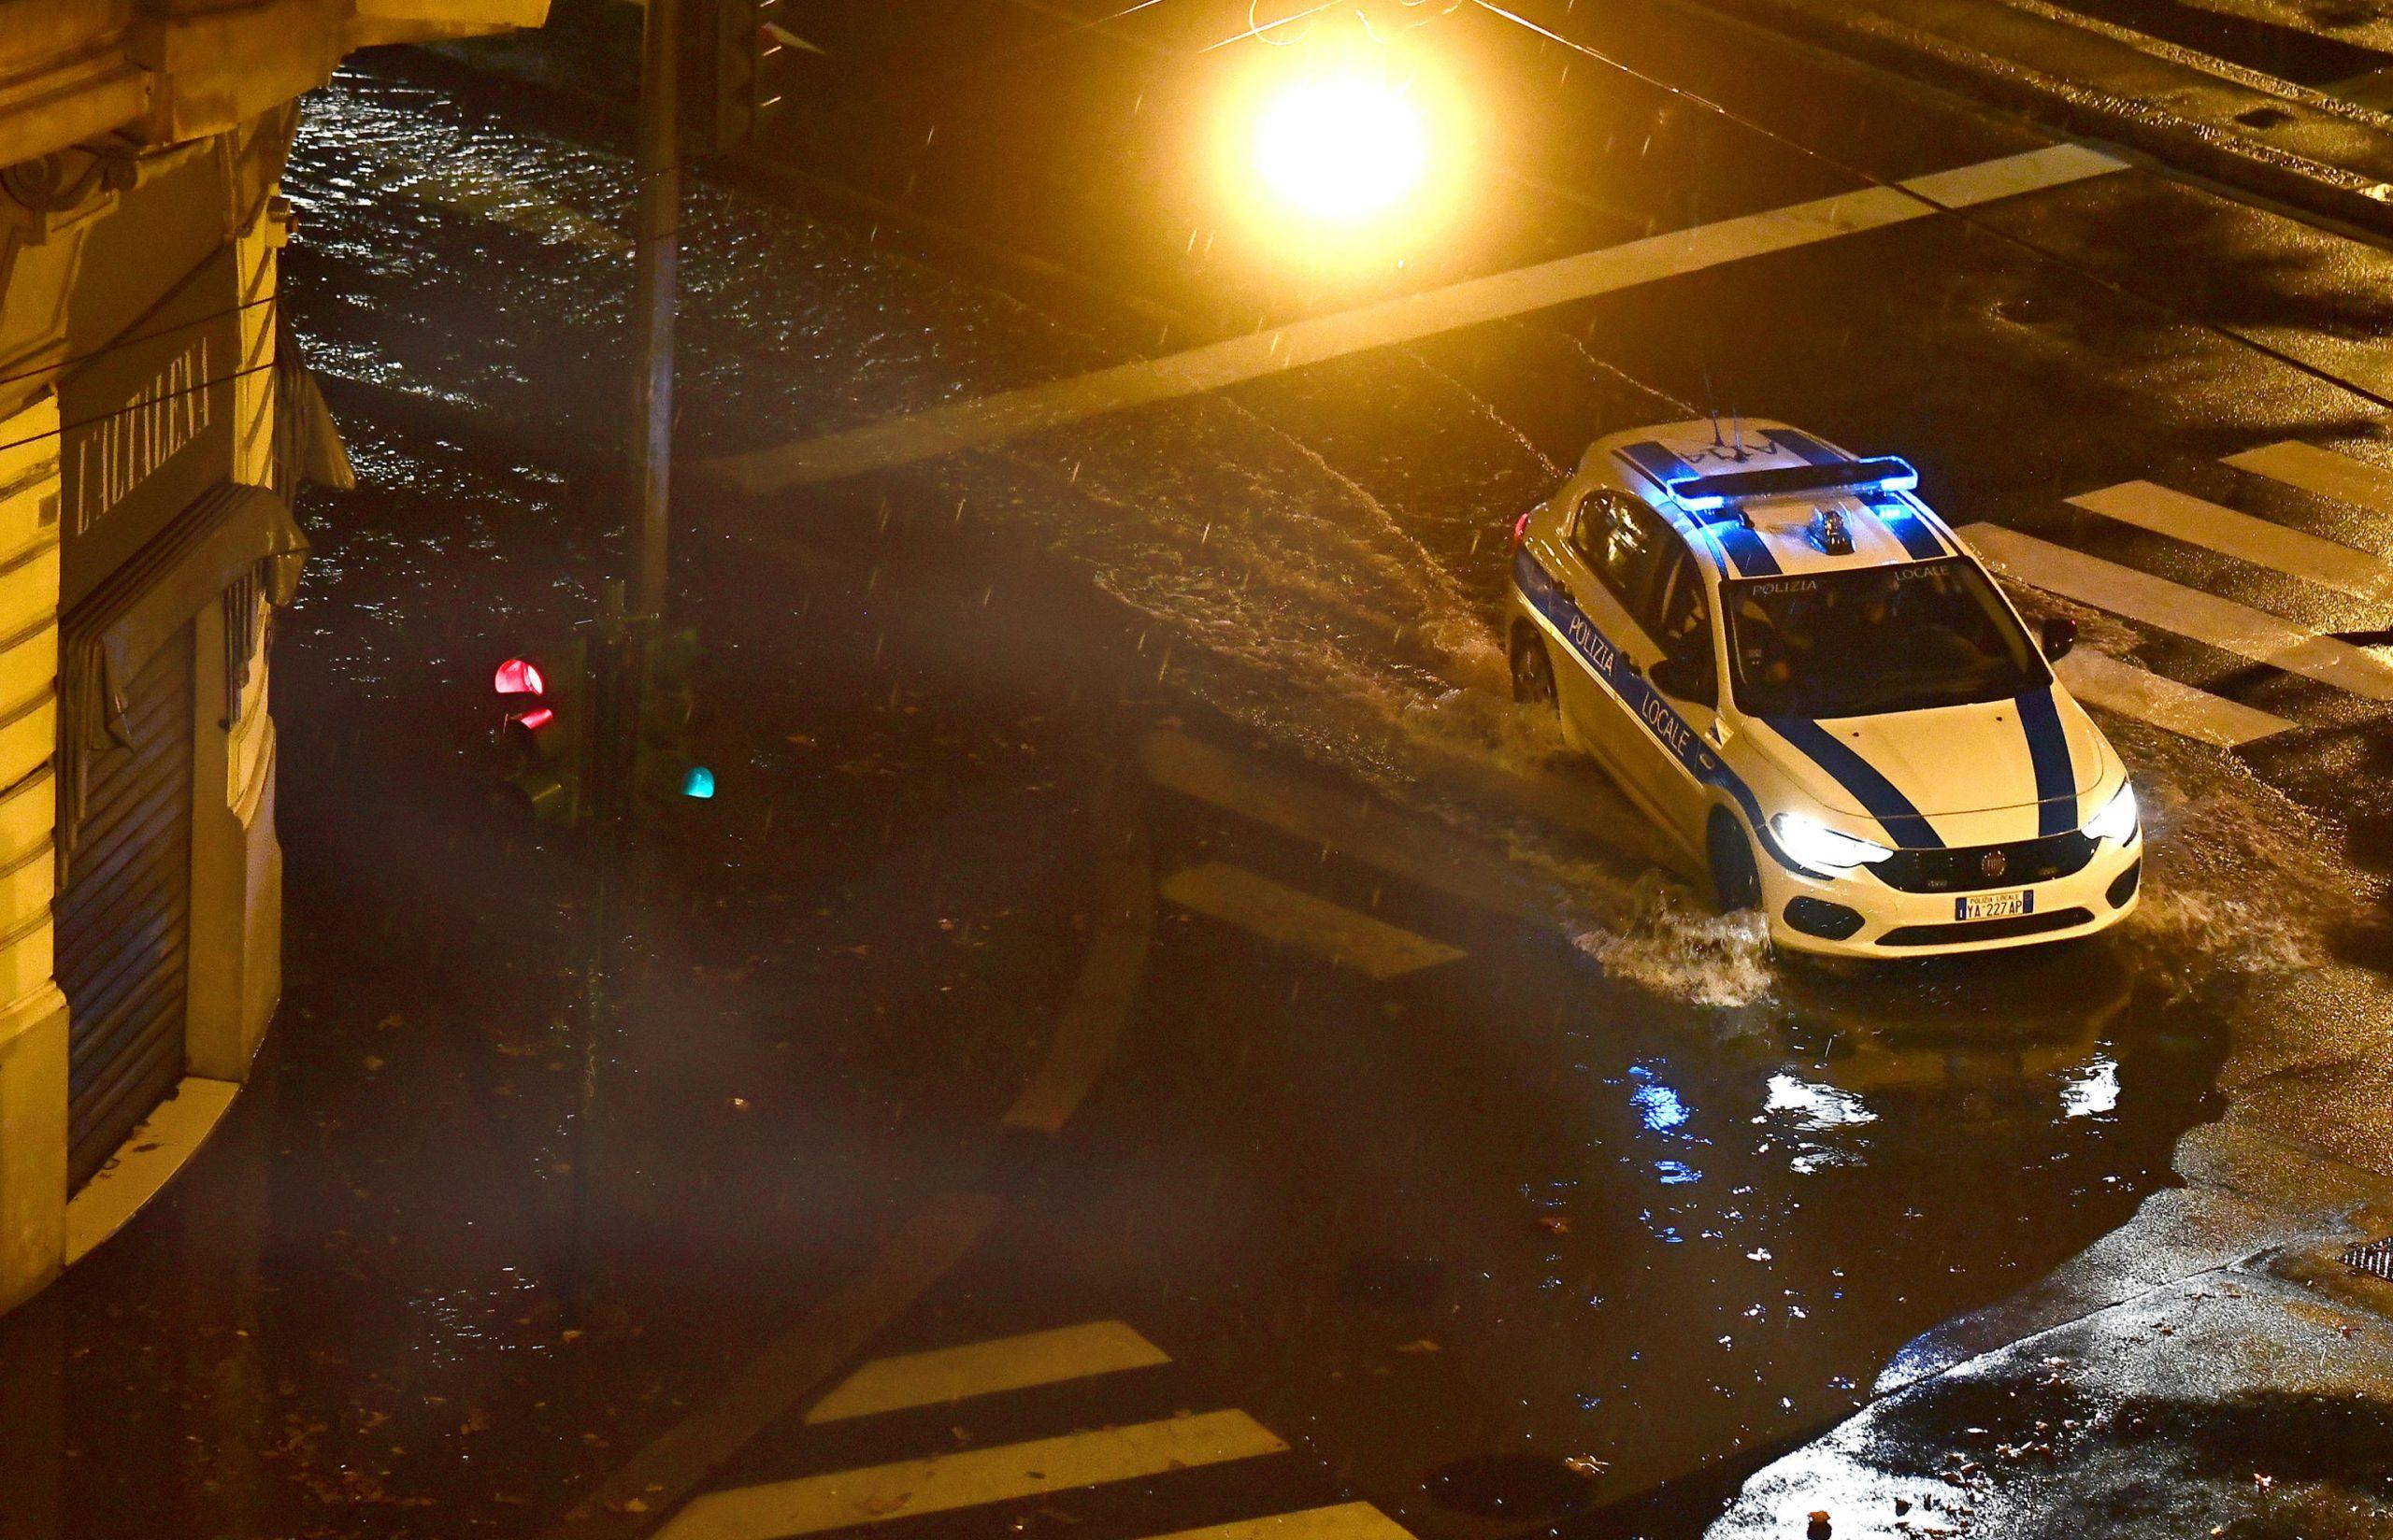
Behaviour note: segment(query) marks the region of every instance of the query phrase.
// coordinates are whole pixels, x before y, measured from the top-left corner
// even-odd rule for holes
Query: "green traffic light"
[[[685,797],[695,799],[711,799],[715,794],[716,786],[714,774],[709,767],[702,766],[691,766],[682,777],[681,791]]]

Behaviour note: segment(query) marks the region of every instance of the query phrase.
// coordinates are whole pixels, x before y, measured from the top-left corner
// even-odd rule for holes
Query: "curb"
[[[2382,244],[2393,240],[2393,115],[2034,0],[1694,0],[1695,4],[2028,118],[2042,126],[2124,148],[2165,168],[2275,206],[2307,221]]]

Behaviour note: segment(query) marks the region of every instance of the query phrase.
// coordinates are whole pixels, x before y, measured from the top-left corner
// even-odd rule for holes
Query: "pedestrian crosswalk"
[[[807,1423],[817,1424],[1165,1363],[1168,1358],[1133,1330],[1120,1321],[1102,1321],[878,1360],[863,1366],[805,1414]]]
[[[2071,505],[2119,521],[2200,546],[2359,598],[2382,597],[2393,577],[2393,567],[2378,557],[2147,481],[2137,480],[2070,498]]]
[[[700,1494],[672,1515],[657,1533],[658,1540],[776,1540],[856,1530],[937,1514],[988,1515],[968,1533],[998,1533],[1009,1504],[1051,1504],[1063,1494],[1168,1476],[1182,1482],[1210,1468],[1286,1455],[1291,1446],[1243,1410],[1220,1409],[1068,1428],[984,1446],[893,1452],[900,1458],[746,1482]],[[1013,1393],[1168,1365],[1170,1358],[1125,1321],[1101,1320],[875,1359],[860,1366],[805,1414],[807,1429],[852,1428],[872,1418],[891,1419],[900,1440],[912,1436],[902,1414],[928,1407],[952,1408]],[[1368,1502],[1310,1503],[1194,1528],[1159,1525],[1124,1540],[1411,1540],[1406,1531]],[[1070,1519],[1044,1505],[1039,1513]]]
[[[2012,581],[2371,702],[2393,701],[2393,657],[2300,620],[2004,525],[1978,522],[1957,532],[1995,570]],[[2318,591],[2322,606],[2350,614],[2350,601],[2360,601],[2365,624],[2341,631],[2375,632],[2387,623],[2381,606],[2393,596],[2393,559],[2150,480],[2139,478],[2070,496],[2067,503],[2113,525],[2136,529],[2279,575]],[[2090,649],[2065,657],[2057,671],[2066,684],[2086,703],[2216,746],[2235,749],[2295,727],[2289,719]],[[2299,441],[2285,441],[2224,457],[2231,468],[2366,513],[2393,518],[2393,470],[2354,455]]]
[[[2393,516],[2393,476],[2382,467],[2307,443],[2287,440],[2227,457],[2225,464],[2384,515]]]
[[[953,1452],[709,1493],[693,1501],[662,1533],[673,1540],[769,1540],[821,1533],[886,1519],[975,1507],[1285,1451],[1287,1445],[1242,1412],[1224,1411]]]
[[[1978,523],[1958,532],[1997,569],[2025,583],[2161,630],[2373,700],[2393,700],[2393,666],[2375,655],[2271,614],[2134,568],[1995,525]]]
[[[2174,734],[2221,749],[2233,749],[2288,730],[2293,724],[2284,719],[2091,649],[2081,649],[2066,655],[2054,669],[2065,686],[2083,703],[2155,725]]]

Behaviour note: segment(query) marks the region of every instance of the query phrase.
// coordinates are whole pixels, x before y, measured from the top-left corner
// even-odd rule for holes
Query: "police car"
[[[1782,422],[1700,421],[1638,430],[1598,441],[1562,489],[1517,521],[1508,641],[1515,698],[1558,711],[1567,739],[1601,761],[1626,793],[1707,868],[1723,908],[1761,907],[1779,946],[1841,956],[1908,957],[2022,945],[2093,934],[2121,920],[2138,902],[2143,840],[2134,793],[2120,758],[2050,669],[2074,640],[2074,625],[2056,617],[2033,636],[1974,556],[1914,493],[1917,474],[1899,458],[1859,458]]]

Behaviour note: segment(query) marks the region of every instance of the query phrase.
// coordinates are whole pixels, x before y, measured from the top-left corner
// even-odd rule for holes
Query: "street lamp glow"
[[[1263,265],[1333,283],[1396,271],[1444,244],[1463,209],[1464,176],[1472,135],[1471,118],[1441,60],[1402,45],[1349,36],[1254,50],[1224,78],[1209,148],[1216,197],[1237,246]]]
[[[1429,163],[1429,131],[1416,104],[1393,82],[1358,68],[1300,78],[1283,86],[1265,102],[1255,122],[1252,144],[1254,168],[1272,195],[1292,213],[1337,225],[1350,225],[1383,216],[1420,192]]]

